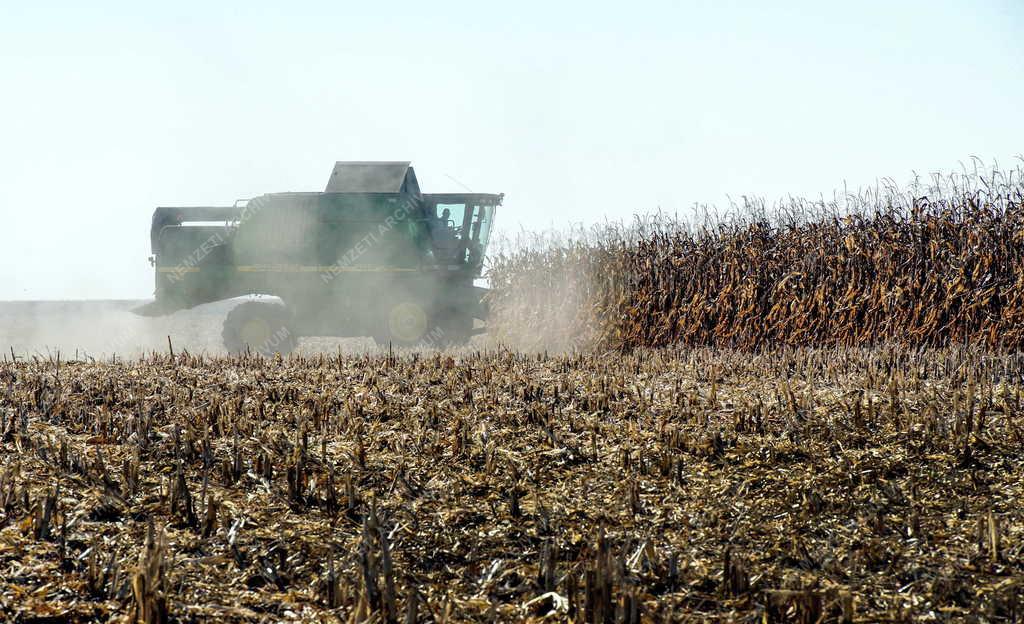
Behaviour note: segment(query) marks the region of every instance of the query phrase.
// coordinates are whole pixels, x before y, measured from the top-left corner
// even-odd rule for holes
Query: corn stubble
[[[108,363],[8,361],[0,367],[0,615],[25,621],[324,621],[423,622],[555,620],[581,622],[697,621],[853,621],[955,619],[978,613],[992,621],[1020,618],[1024,554],[1021,359],[962,348],[924,351],[800,348],[757,354],[729,350],[671,349],[548,357],[510,353],[211,359],[182,354]]]

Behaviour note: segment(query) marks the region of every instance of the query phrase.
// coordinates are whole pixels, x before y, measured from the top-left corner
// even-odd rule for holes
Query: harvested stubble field
[[[584,622],[1017,620],[1024,581],[1024,478],[1021,359],[967,349],[932,351],[832,349],[783,349],[760,354],[683,348],[545,357],[504,352],[420,355],[205,359],[183,354],[112,363],[8,361],[0,367],[0,614],[12,621],[121,620],[168,621],[512,621],[548,618]]]

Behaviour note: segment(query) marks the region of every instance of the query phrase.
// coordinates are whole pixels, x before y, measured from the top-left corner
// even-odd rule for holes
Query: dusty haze
[[[134,358],[153,351],[167,353],[169,336],[176,354],[186,351],[195,354],[226,355],[221,336],[222,324],[228,312],[235,306],[250,298],[240,298],[198,306],[163,317],[152,318],[136,316],[130,310],[144,302],[125,300],[0,302],[0,351],[10,360],[12,350],[18,358],[55,357],[59,352],[63,359],[87,359]],[[540,334],[529,329],[528,319],[516,317],[518,310],[511,310],[502,317],[506,329],[519,328],[497,337],[486,335],[474,337],[468,345],[450,350],[486,350],[506,347],[556,351],[565,346],[558,339],[558,326],[552,323]],[[381,351],[372,338],[302,337],[295,354],[331,353],[364,353]],[[435,350],[435,344],[426,344],[416,350]],[[263,301],[278,301],[272,297],[258,297]],[[548,310],[550,305],[537,308]]]
[[[152,351],[168,352],[168,335],[176,352],[185,351],[217,355],[226,353],[221,341],[221,324],[229,310],[243,300],[237,299],[199,306],[191,310],[184,310],[165,317],[145,318],[132,314],[130,310],[143,301],[74,301],[0,302],[0,347],[9,360],[12,350],[20,357],[54,357],[59,352],[65,359],[107,359],[112,357],[133,358]],[[298,353],[325,351],[361,352],[374,349],[373,340],[360,338],[350,339],[308,338],[301,340]]]

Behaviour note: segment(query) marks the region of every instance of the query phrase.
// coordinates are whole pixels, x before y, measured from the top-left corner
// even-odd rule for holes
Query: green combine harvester
[[[221,334],[228,352],[286,353],[294,349],[300,336],[372,336],[378,344],[400,346],[462,344],[484,329],[475,320],[487,320],[486,290],[473,284],[479,278],[496,210],[504,194],[458,193],[422,194],[409,162],[337,162],[324,192],[273,193],[225,207],[157,208],[152,218],[151,240],[155,278],[155,301],[134,310],[143,316],[161,316],[206,303],[250,295],[270,295],[283,302],[249,300],[229,311]]]

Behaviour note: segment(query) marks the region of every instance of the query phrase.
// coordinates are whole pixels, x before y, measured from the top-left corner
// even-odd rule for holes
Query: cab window
[[[465,203],[437,203],[435,215],[439,221],[457,234],[461,233],[465,212]]]

